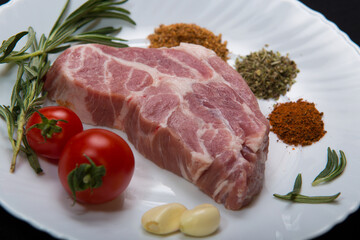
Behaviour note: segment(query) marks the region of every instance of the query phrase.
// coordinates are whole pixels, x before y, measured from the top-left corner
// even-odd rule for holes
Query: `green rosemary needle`
[[[340,152],[340,161],[339,163],[339,158],[335,150],[331,150],[329,146],[326,153],[328,153],[327,158],[327,163],[323,171],[319,173],[319,175],[313,180],[312,185],[315,186],[321,183],[328,182],[329,182],[333,180],[342,174],[347,164],[347,160],[345,155],[343,151],[342,150],[338,151]]]
[[[43,34],[37,40],[35,32],[32,27],[28,27],[28,31],[23,31],[2,42],[0,49],[0,63],[14,63],[18,65],[18,71],[16,80],[13,89],[9,106],[3,105],[0,106],[0,117],[6,122],[8,135],[9,140],[13,149],[13,156],[11,161],[10,172],[14,172],[16,163],[16,159],[20,151],[24,152],[31,166],[37,174],[42,172],[42,171],[36,155],[27,143],[24,133],[24,127],[27,120],[36,109],[40,108],[45,99],[46,94],[43,90],[43,78],[50,67],[49,54],[63,51],[75,42],[80,43],[95,43],[119,47],[128,47],[124,39],[117,38],[109,35],[121,30],[121,28],[105,27],[93,30],[81,31],[85,25],[89,30],[95,21],[101,18],[107,18],[118,19],[132,24],[136,24],[128,15],[131,13],[125,9],[118,6],[127,1],[99,0],[89,0],[67,16],[65,16],[69,6],[70,0],[67,0],[57,20],[53,26],[47,37]],[[14,51],[16,44],[25,36],[29,37],[24,46],[18,51]]]

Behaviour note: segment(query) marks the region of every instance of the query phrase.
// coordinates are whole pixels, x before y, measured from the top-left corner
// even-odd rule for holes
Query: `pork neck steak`
[[[116,48],[93,44],[75,46],[68,49],[58,57],[46,76],[45,87],[49,98],[74,110],[84,123],[115,128],[125,131],[129,139],[139,152],[159,166],[172,172],[190,181],[219,203],[223,203],[227,209],[237,210],[248,204],[261,189],[263,184],[265,163],[268,150],[269,123],[260,111],[256,98],[238,72],[220,58],[212,51],[198,45],[182,44],[178,47],[154,49],[147,48]]]

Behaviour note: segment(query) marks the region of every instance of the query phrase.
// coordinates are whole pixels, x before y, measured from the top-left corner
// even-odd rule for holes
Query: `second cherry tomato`
[[[58,172],[60,181],[67,192],[74,197],[77,202],[96,204],[107,202],[115,198],[123,192],[128,186],[132,178],[134,170],[134,156],[130,147],[120,136],[108,130],[102,129],[94,128],[83,131],[69,140],[64,149],[58,164]]]

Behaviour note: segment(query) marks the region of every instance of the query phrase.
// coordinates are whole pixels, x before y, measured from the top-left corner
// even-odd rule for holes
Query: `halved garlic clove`
[[[218,209],[214,206],[210,204],[201,204],[190,210],[184,211],[180,219],[180,231],[188,235],[192,236],[201,237],[209,235],[213,233],[218,229],[220,222],[220,214]]]
[[[179,230],[180,222],[180,218],[183,212],[187,210],[187,208],[181,204],[177,203],[171,203],[159,206],[158,206],[151,209],[144,213],[141,220],[142,225],[145,230],[152,233],[157,234],[168,234]]]

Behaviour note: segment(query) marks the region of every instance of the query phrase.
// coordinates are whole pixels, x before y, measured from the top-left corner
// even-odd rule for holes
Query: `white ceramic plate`
[[[359,48],[333,24],[325,20],[325,18],[296,1],[288,0],[230,0],[226,1],[206,0],[197,1],[191,0],[151,0],[132,0],[124,6],[132,12],[131,16],[138,23],[136,27],[125,26],[119,36],[130,40],[131,45],[145,46],[145,39],[158,25],[182,22],[195,23],[222,35],[232,53],[244,55],[262,48],[265,44],[269,44],[269,48],[289,55],[298,65],[300,73],[290,92],[278,101],[295,101],[300,98],[316,103],[316,107],[324,113],[324,120],[327,133],[321,141],[308,147],[289,147],[278,141],[275,135],[271,133],[264,188],[258,198],[248,207],[240,211],[230,211],[218,204],[222,218],[219,231],[208,239],[289,239],[302,239],[316,236],[328,230],[359,207],[360,191],[354,191],[358,188],[360,163],[356,152],[360,143],[359,114],[360,90],[360,67]],[[135,175],[129,187],[121,198],[104,205],[86,208],[80,205],[71,206],[72,202],[64,192],[58,181],[56,166],[43,161],[42,166],[45,172],[44,176],[36,176],[25,161],[20,157],[15,174],[8,173],[12,151],[7,139],[5,124],[0,121],[0,202],[9,212],[56,237],[70,239],[153,239],[157,237],[143,231],[140,225],[140,218],[145,211],[154,206],[170,202],[179,202],[191,208],[198,204],[213,201],[189,183],[166,171],[160,169],[137,153],[135,149],[136,163]],[[32,25],[38,33],[48,33],[65,1],[53,0],[14,0],[0,8],[0,40],[4,39]],[[338,150],[343,149],[348,159],[348,165],[343,175],[330,184],[312,187],[311,182],[326,164],[326,150],[328,146]],[[337,202],[332,204],[293,204],[273,198],[272,193],[285,194],[291,190],[295,178],[298,173],[302,173],[303,179],[302,193],[308,195],[328,195],[342,192]],[[1,65],[0,74],[0,104],[8,104],[15,74],[13,70]],[[274,101],[261,101],[260,104],[265,116],[271,112]],[[167,237],[167,239],[187,239],[180,232]],[[81,1],[72,1],[72,9],[80,5]],[[115,25],[117,21],[108,21],[105,23]],[[115,131],[125,138],[124,134]]]

